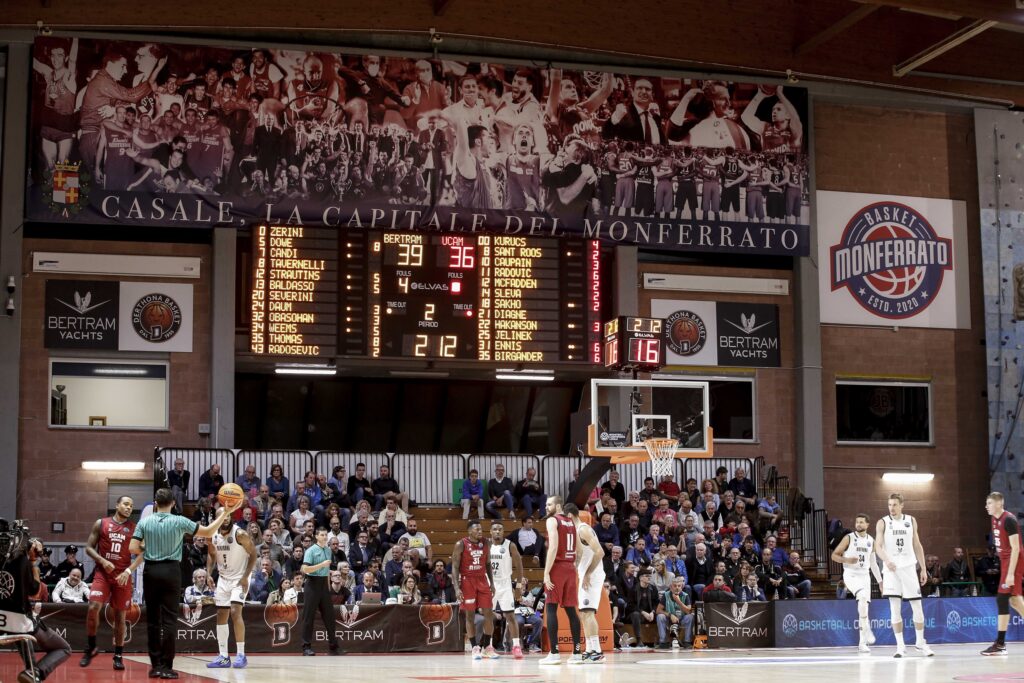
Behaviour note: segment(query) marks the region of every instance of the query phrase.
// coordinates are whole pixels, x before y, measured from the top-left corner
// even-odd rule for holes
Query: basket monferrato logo
[[[693,312],[686,310],[682,310],[671,313],[666,320],[666,342],[671,351],[681,356],[690,356],[695,355],[703,349],[707,341],[707,332],[705,323],[700,316]]]
[[[839,244],[830,248],[830,277],[833,291],[845,287],[863,308],[876,315],[892,319],[905,319],[921,313],[937,296],[942,284],[944,272],[952,269],[952,240],[939,237],[926,218],[916,210],[900,203],[887,201],[869,205],[856,212],[845,227]]]
[[[159,343],[167,341],[174,337],[181,327],[182,321],[182,313],[179,305],[172,297],[161,293],[150,293],[140,298],[132,308],[132,322],[135,332],[143,339],[149,342]]]

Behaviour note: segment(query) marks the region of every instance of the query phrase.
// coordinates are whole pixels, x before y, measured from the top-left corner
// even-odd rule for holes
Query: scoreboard
[[[317,357],[410,358],[488,361],[498,363],[601,363],[601,290],[600,247],[596,241],[572,238],[554,239],[508,235],[410,232],[286,226],[254,227],[250,351],[259,355]]]
[[[623,316],[604,322],[604,365],[612,369],[635,368],[641,370],[658,370],[664,363],[663,320],[654,318],[629,317]]]

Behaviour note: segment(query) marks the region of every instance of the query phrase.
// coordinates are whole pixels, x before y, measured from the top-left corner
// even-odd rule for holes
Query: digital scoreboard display
[[[604,323],[604,363],[606,367],[616,369],[631,367],[643,370],[659,369],[664,363],[663,320],[659,319],[623,316]]]
[[[498,363],[601,363],[601,302],[600,247],[596,241],[577,239],[548,239],[510,235],[450,234],[273,226],[260,226],[254,230],[251,351],[256,354],[319,357],[415,358],[488,361]]]

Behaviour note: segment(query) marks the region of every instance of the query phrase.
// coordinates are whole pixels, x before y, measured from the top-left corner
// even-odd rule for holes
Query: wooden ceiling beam
[[[802,55],[815,49],[851,27],[876,11],[880,6],[876,4],[863,4],[841,19],[797,46],[794,52],[798,56]]]
[[[923,50],[907,60],[893,66],[893,75],[898,78],[905,76],[916,68],[930,61],[996,25],[996,21],[979,19],[957,31],[946,38]]]

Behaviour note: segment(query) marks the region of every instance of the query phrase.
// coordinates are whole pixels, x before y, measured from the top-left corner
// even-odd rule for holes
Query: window
[[[50,367],[50,397],[49,426],[54,427],[139,429],[168,430],[168,405],[169,399],[168,366],[166,362],[87,360],[52,360]]]
[[[710,425],[713,430],[715,442],[756,442],[756,429],[754,389],[754,375],[735,377],[656,375],[651,379],[662,379],[708,381],[709,387]],[[654,395],[658,398],[659,392],[655,390]]]
[[[838,443],[931,444],[930,384],[923,382],[900,382],[839,380],[836,384],[836,417],[837,439]]]

